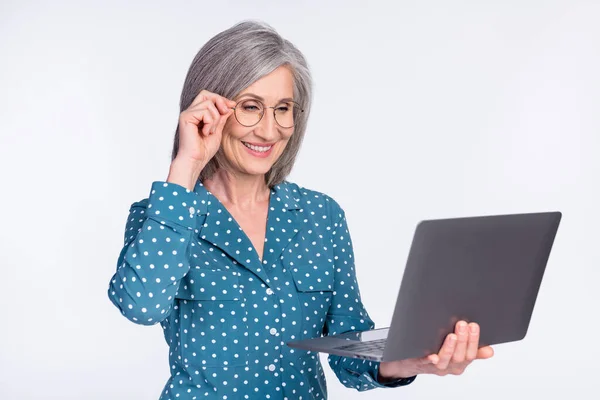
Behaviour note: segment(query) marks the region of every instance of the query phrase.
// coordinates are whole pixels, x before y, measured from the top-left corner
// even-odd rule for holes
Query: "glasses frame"
[[[288,127],[281,125],[278,121],[276,117],[275,110],[278,106],[267,106],[261,101],[252,97],[248,97],[240,100],[237,102],[235,107],[229,107],[234,111],[234,115],[237,121],[241,125],[245,127],[251,127],[255,126],[261,122],[263,118],[266,113],[266,110],[270,108],[273,109],[273,117],[276,123],[281,127],[285,129],[293,128],[296,124],[296,120],[294,117],[294,124]],[[240,122],[237,116],[236,110],[239,104],[245,101],[254,101],[261,104],[263,108],[263,112],[258,121],[254,124],[250,125],[246,125]],[[292,100],[288,100],[277,104],[294,103],[293,112],[297,110],[301,113],[305,111],[300,104]]]

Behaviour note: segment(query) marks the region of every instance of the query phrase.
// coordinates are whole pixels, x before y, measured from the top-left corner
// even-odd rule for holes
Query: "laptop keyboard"
[[[372,352],[380,352],[382,353],[385,347],[386,339],[379,339],[371,341],[363,342],[354,342],[350,344],[336,347],[336,349],[348,351],[361,352],[371,353]]]

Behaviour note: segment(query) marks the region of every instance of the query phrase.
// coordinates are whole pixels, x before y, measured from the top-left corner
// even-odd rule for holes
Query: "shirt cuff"
[[[374,374],[373,378],[374,384],[380,387],[387,388],[392,388],[409,385],[416,379],[416,375],[409,377],[403,378],[399,378],[395,380],[391,380],[385,383],[378,382],[379,374],[379,362],[375,368],[373,372]]]
[[[147,213],[147,218],[152,218],[164,224],[168,221],[184,227],[190,230],[196,226],[196,215],[206,213],[207,203],[206,199],[207,193],[197,193],[177,184],[160,181],[153,182],[148,200]]]

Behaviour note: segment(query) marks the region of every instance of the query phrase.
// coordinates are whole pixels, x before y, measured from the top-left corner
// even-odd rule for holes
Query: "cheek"
[[[284,143],[284,145],[287,145],[292,137],[293,137],[294,131],[295,130],[291,129],[290,132],[285,132],[282,138],[282,140]]]
[[[234,115],[228,118],[223,129],[223,139],[227,138],[231,140],[236,140],[242,137],[245,133],[243,127],[236,121]]]
[[[243,135],[238,132],[237,132],[230,130],[224,130],[221,142],[222,147],[224,145],[230,148],[234,148],[239,142],[242,136]]]
[[[282,132],[280,137],[278,141],[281,145],[286,146],[289,142],[293,136],[293,131],[289,131],[291,132]]]

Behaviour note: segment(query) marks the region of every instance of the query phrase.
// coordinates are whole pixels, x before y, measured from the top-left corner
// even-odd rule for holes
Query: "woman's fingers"
[[[215,94],[206,90],[201,90],[198,94],[194,99],[188,108],[189,109],[196,107],[196,106],[205,101],[211,98],[213,98],[214,100]]]
[[[209,125],[208,129],[210,133],[215,133],[215,128],[218,124],[221,117],[221,116],[214,103],[210,99],[200,104],[202,105],[199,106],[205,106],[207,110],[210,114],[212,118],[212,121],[207,125]]]
[[[221,114],[225,114],[229,109],[235,105],[235,102],[217,94],[206,90],[202,90],[194,99],[191,104],[189,108],[193,108],[201,103],[206,102],[204,101],[209,100],[217,106]]]
[[[467,353],[467,344],[471,344],[470,340],[470,335],[468,331],[468,327],[466,321],[460,321],[456,324],[455,331],[457,338],[457,342],[455,350],[452,358],[452,362],[459,363],[464,361],[466,357]]]
[[[201,121],[203,124],[202,129],[201,127],[202,134],[207,135],[212,132],[215,125],[218,124],[220,118],[220,114],[211,100],[210,99],[202,102],[195,107],[188,110],[188,113],[191,113],[198,122],[198,126]]]
[[[232,112],[232,108],[236,103],[224,97],[208,91],[201,91],[190,108],[198,110],[206,109],[212,117],[210,121],[203,121],[205,127],[203,127],[202,132],[205,136],[211,133],[216,133],[218,128],[224,126],[226,120]],[[225,115],[225,121],[221,120]]]
[[[425,358],[426,362],[424,360],[424,363],[429,364],[434,364],[434,365],[438,363],[440,359],[439,355],[435,354],[431,354]]]
[[[437,369],[446,369],[448,366],[451,360],[455,350],[457,341],[457,337],[455,333],[450,333],[452,334],[447,335],[443,345],[438,355],[440,360],[436,363]]]
[[[226,99],[225,97],[219,96],[219,97],[216,102],[217,106],[218,109],[221,114],[221,115],[225,115],[231,112],[236,103],[233,101]]]
[[[452,374],[461,375],[471,362],[476,359],[486,359],[490,358],[494,355],[494,351],[491,346],[486,346],[479,348],[480,328],[478,324],[473,322],[468,324],[464,321],[459,321],[455,327],[455,332],[447,335],[441,348],[438,354],[431,354],[418,360],[417,365],[426,373],[431,373],[442,376],[448,374]]]
[[[494,356],[494,351],[492,347],[488,346],[484,346],[478,350],[476,358],[479,359],[486,359],[490,358]]]
[[[479,346],[479,340],[480,334],[479,325],[475,323],[470,323],[468,327],[468,343],[466,351],[466,359],[469,361],[475,360],[477,357]]]
[[[439,375],[445,375],[449,373],[458,375],[463,373],[466,367],[475,359],[486,359],[494,356],[494,351],[491,346],[486,346],[479,348],[480,328],[478,324],[473,322],[468,324],[464,321],[459,321],[455,327],[455,332],[447,335],[441,348],[438,354],[432,354],[420,360],[426,371]],[[426,364],[434,364],[427,367]]]
[[[178,156],[193,160],[208,162],[214,155],[219,148],[221,139],[220,135],[227,119],[231,114],[235,103],[222,96],[203,90],[194,99],[191,105],[180,113],[178,129],[179,137],[179,147]],[[219,133],[211,138],[211,133]]]
[[[215,131],[221,133],[229,117],[233,114],[233,110],[229,109],[229,111],[225,114],[221,116],[219,121],[216,127]]]
[[[207,99],[207,98],[204,93],[204,91],[201,91],[194,99],[187,109],[191,109],[195,107],[199,104]]]
[[[212,118],[210,115],[210,113],[205,110],[192,110],[188,109],[180,114],[180,127],[184,127],[192,125],[197,129],[201,125],[199,124],[204,124],[203,129],[207,124],[212,122]],[[184,132],[186,131],[184,128]]]

